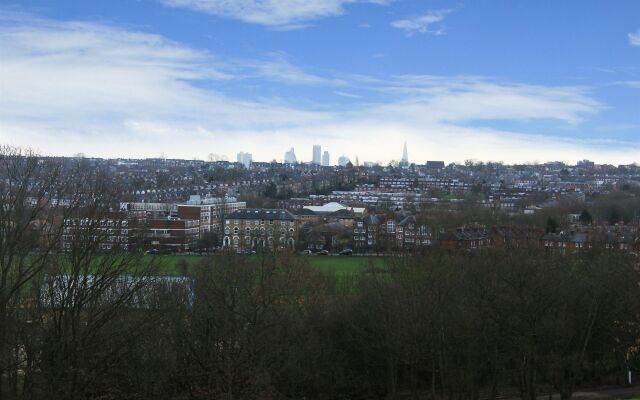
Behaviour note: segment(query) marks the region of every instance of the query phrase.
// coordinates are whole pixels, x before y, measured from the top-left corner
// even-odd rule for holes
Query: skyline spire
[[[408,164],[408,154],[407,143],[405,140],[404,144],[402,158],[402,162]]]

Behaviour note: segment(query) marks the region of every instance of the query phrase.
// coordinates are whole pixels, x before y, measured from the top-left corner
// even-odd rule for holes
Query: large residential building
[[[321,156],[322,152],[321,149],[321,145],[313,145],[313,156],[312,163],[317,165],[321,165]]]
[[[238,201],[232,197],[226,197],[222,198],[218,197],[204,198],[198,195],[191,195],[190,200],[183,204],[177,205],[177,217],[187,220],[192,219],[196,219],[200,221],[200,236],[204,236],[210,232],[216,232],[220,227],[220,223],[226,216],[235,211],[246,208],[246,203]]]
[[[287,248],[294,249],[298,238],[298,222],[296,216],[286,209],[241,209],[233,212],[226,216],[224,229],[223,246],[241,252],[254,250]]]
[[[63,224],[63,232],[61,244],[63,251],[70,251],[76,246],[96,246],[96,250],[105,251],[119,250],[126,251],[131,250],[134,246],[136,238],[133,229],[125,213],[109,213],[100,218],[72,218],[64,219]]]

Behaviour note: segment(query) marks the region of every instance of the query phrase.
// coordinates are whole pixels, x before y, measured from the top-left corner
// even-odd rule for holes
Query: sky
[[[281,161],[292,146],[299,161],[311,161],[313,143],[330,152],[333,165],[342,154],[354,160],[387,163],[401,158],[405,140],[411,162],[480,160],[510,163],[589,160],[617,165],[640,162],[640,0],[563,0],[474,0],[462,1],[410,0],[110,0],[106,1],[51,0],[3,1],[0,6],[0,143],[29,148],[45,155],[139,158],[156,157],[203,159],[226,157],[233,160],[240,151],[252,153],[254,161]]]

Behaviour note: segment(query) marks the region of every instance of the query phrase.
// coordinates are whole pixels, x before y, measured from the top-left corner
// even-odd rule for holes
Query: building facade
[[[330,154],[328,151],[324,151],[322,158],[322,166],[330,166]]]
[[[133,228],[125,213],[110,213],[100,218],[72,218],[64,219],[63,224],[63,231],[61,247],[63,251],[72,251],[75,246],[95,246],[97,250],[108,252],[117,250],[126,251],[132,250],[136,243],[136,239]]]
[[[182,219],[196,219],[200,221],[199,228],[201,237],[213,232],[218,232],[221,228],[221,222],[226,216],[235,211],[246,208],[246,202],[241,202],[232,197],[218,198],[219,197],[203,198],[197,195],[191,195],[190,200],[183,204],[177,205],[177,216]]]
[[[285,152],[284,158],[284,162],[289,164],[293,164],[297,163],[297,160],[293,146],[288,152]]]
[[[322,155],[321,149],[321,145],[313,145],[313,158],[312,160],[313,164],[320,165],[321,163],[321,153]]]
[[[168,218],[166,219],[156,219],[148,221],[148,224],[145,229],[144,240],[146,249],[160,249],[172,252],[183,252],[193,250],[196,246],[200,232],[200,220],[196,219],[187,220],[189,219]]]
[[[295,215],[288,210],[278,209],[242,209],[230,213],[225,219],[223,246],[241,252],[264,250],[289,249],[294,249],[297,243],[298,235],[298,221]]]

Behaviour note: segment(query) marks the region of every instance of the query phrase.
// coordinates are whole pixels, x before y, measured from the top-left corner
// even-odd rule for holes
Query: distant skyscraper
[[[349,158],[343,155],[344,156],[340,156],[338,160],[338,165],[344,167],[350,162]]]
[[[324,151],[322,158],[322,165],[325,166],[329,166],[330,164],[330,154],[328,151]]]
[[[312,160],[313,164],[321,165],[321,145],[313,145],[313,158]]]
[[[297,161],[296,157],[293,146],[288,152],[285,152],[284,158],[284,162],[286,163],[295,164]]]
[[[239,152],[237,155],[237,162],[240,163],[246,167],[244,168],[249,168],[251,164],[252,160],[252,155],[251,153]]]
[[[409,162],[408,157],[408,153],[407,144],[405,140],[404,144],[402,158],[402,163],[406,165],[408,165]]]

